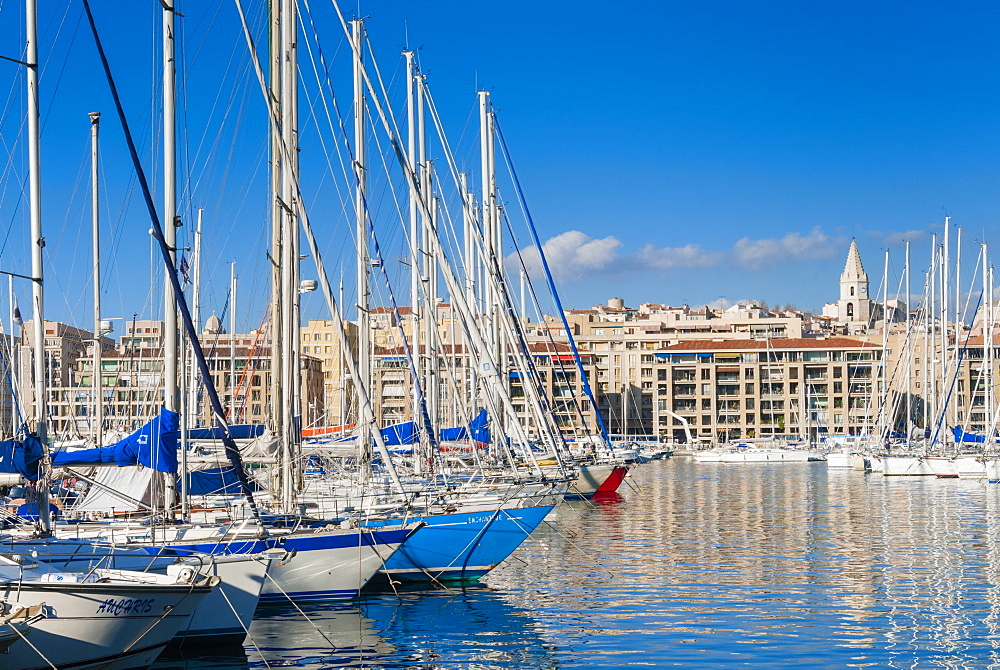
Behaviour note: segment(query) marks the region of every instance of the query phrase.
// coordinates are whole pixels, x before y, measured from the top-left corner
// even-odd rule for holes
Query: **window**
[[[754,379],[754,369],[752,368],[746,368],[744,371],[744,377],[749,380]]]
[[[853,303],[848,302],[847,307],[847,316],[849,317],[853,317],[854,315],[854,308]],[[852,291],[853,293],[853,288]]]
[[[701,371],[701,379],[704,380],[710,380],[711,378],[711,370],[708,368],[703,368]]]
[[[745,384],[745,394],[749,395],[753,395],[754,393],[754,384],[752,383],[749,383]]]

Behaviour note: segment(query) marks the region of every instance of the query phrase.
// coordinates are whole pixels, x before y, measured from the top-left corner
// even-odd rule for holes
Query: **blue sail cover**
[[[978,435],[964,431],[961,427],[955,426],[953,429],[954,438],[956,442],[973,443],[984,443],[986,440],[984,436]]]
[[[160,472],[177,473],[178,467],[177,457],[179,414],[161,407],[160,414],[131,435],[111,446],[87,449],[70,452],[58,452],[52,456],[52,466],[107,465],[128,466],[141,465]]]
[[[229,426],[229,433],[233,439],[250,439],[261,436],[265,431],[265,424],[237,424]],[[222,439],[221,430],[217,427],[201,427],[189,429],[188,434],[189,439],[196,440],[201,440]]]
[[[236,472],[232,466],[195,471],[188,473],[188,493],[192,495],[238,495],[243,493]],[[250,480],[251,489],[255,492],[261,490],[260,486]],[[180,481],[176,487],[180,490]]]
[[[381,430],[384,442],[387,446],[416,444],[418,441],[418,432],[414,422],[407,422],[387,427]]]
[[[35,435],[29,434],[23,441],[15,440],[0,441],[0,473],[19,474],[31,482],[39,478],[39,464],[43,456],[43,448],[41,443]]]
[[[454,428],[448,428],[440,430],[440,439],[443,441],[453,441],[469,439],[469,434],[470,428],[472,433],[472,439],[478,442],[486,443],[490,443],[490,432],[487,426],[488,420],[487,410],[483,409],[467,426],[462,426]]]

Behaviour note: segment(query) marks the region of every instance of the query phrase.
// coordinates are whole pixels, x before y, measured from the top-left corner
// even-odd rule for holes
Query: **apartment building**
[[[137,321],[126,324],[126,333],[117,347],[111,338],[102,337],[101,370],[95,375],[91,348],[95,341],[90,332],[55,322],[46,322],[46,355],[49,370],[47,410],[51,437],[67,439],[92,434],[99,410],[105,430],[131,430],[156,415],[164,402],[162,321]],[[231,335],[223,332],[217,318],[210,316],[200,338],[215,388],[231,423],[269,423],[274,411],[269,404],[271,349],[265,335],[259,332]],[[318,424],[325,416],[322,364],[318,358],[302,356],[302,425]],[[211,425],[215,420],[194,368],[192,356],[187,355],[182,391],[191,382],[195,390],[184,393],[196,424]],[[94,388],[100,388],[101,410],[97,409]],[[25,358],[30,361],[31,349],[29,342]]]
[[[843,337],[783,338],[757,340],[696,341],[673,345],[656,351],[639,371],[642,385],[636,392],[644,398],[655,433],[681,443],[693,439],[720,441],[760,437],[801,437],[815,440],[826,435],[857,435],[871,432],[879,417],[883,376],[882,345]]]

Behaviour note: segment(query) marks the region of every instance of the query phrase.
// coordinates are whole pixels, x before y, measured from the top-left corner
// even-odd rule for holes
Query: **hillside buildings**
[[[973,432],[989,430],[997,395],[984,370],[997,367],[1000,356],[980,318],[974,330],[908,310],[904,303],[874,300],[857,245],[852,240],[839,281],[838,299],[826,305],[821,315],[748,301],[717,308],[643,303],[633,308],[616,298],[588,309],[566,310],[565,318],[546,314],[538,324],[522,320],[523,339],[503,342],[507,365],[502,377],[515,415],[532,436],[544,432],[533,409],[540,402],[550,411],[554,428],[573,438],[599,430],[596,410],[612,435],[623,437],[657,437],[678,442],[861,435],[902,430],[907,423],[927,432],[958,424]],[[154,414],[162,402],[162,321],[127,321],[119,341],[64,324],[45,322],[51,433],[65,437],[88,435],[99,412],[106,428],[130,428]],[[417,378],[424,405],[439,426],[462,425],[487,403],[460,319],[449,302],[434,304],[435,328],[420,327],[410,308],[373,307],[364,326],[371,329],[371,379],[364,380],[382,426],[412,420],[419,414]],[[356,421],[357,387],[347,364],[347,355],[356,356],[358,324],[347,322],[343,334],[332,320],[313,320],[300,328],[303,427],[350,425]],[[275,412],[270,405],[270,342],[267,333],[226,334],[215,316],[207,320],[201,339],[214,380],[232,423],[268,423]],[[211,423],[210,413],[195,391],[184,396],[203,424]],[[12,367],[13,377],[30,378],[30,348],[22,343],[21,365]],[[0,390],[0,411],[12,427],[16,410]],[[569,342],[571,335],[597,406],[584,391],[584,381]],[[96,375],[91,362],[94,346],[102,347],[101,371]],[[947,421],[932,425],[944,407]],[[25,404],[33,401],[26,383]],[[198,389],[189,373],[187,387]]]

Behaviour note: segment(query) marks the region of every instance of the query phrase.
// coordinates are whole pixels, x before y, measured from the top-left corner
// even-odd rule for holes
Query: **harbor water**
[[[604,499],[563,503],[509,560],[475,586],[378,591],[350,604],[261,607],[244,648],[158,660],[157,669],[232,668],[670,668],[765,667],[1000,668],[1000,486],[961,480],[885,477],[848,471],[829,471],[824,463],[742,464],[698,464],[679,458],[638,466],[620,492]]]

